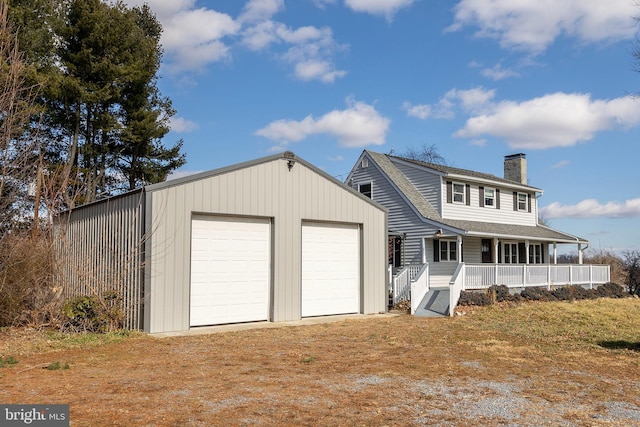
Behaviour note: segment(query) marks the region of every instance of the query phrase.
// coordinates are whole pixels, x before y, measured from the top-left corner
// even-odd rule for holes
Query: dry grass
[[[457,318],[430,319],[402,316],[341,321],[334,323],[160,339],[139,334],[69,335],[10,329],[0,331],[0,357],[14,356],[19,363],[0,369],[0,400],[4,403],[70,403],[73,426],[118,425],[198,426],[221,425],[403,425],[570,425],[640,425],[640,299],[611,300],[604,299],[571,303],[546,303],[476,308]],[[41,368],[57,362],[70,369],[50,370]]]

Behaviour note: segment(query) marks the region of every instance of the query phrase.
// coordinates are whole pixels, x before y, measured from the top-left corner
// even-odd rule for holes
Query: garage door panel
[[[318,224],[304,223],[302,229],[302,317],[354,313],[359,312],[360,276],[360,233],[358,225],[342,224]]]
[[[196,326],[267,320],[268,316],[268,295],[270,275],[270,223],[268,219],[210,217],[194,219],[192,223],[191,300],[190,325]]]

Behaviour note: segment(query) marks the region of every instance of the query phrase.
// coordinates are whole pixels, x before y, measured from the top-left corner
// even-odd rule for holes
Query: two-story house
[[[484,289],[494,284],[504,284],[513,288],[528,286],[554,286],[578,284],[591,286],[609,281],[609,270],[607,266],[588,266],[582,265],[583,252],[589,245],[588,240],[541,225],[538,220],[538,199],[544,191],[528,185],[526,156],[522,153],[506,156],[504,162],[504,177],[372,152],[364,150],[347,178],[348,185],[386,207],[389,212],[389,263],[395,274],[394,301],[408,297],[410,282],[420,275],[426,275],[426,284],[420,293],[456,290],[449,295],[451,303],[446,305],[446,311],[456,303],[461,289]],[[580,260],[577,266],[556,265],[557,247],[568,244],[576,246]],[[402,276],[406,278],[406,285],[396,285]],[[411,302],[417,306],[415,291]]]

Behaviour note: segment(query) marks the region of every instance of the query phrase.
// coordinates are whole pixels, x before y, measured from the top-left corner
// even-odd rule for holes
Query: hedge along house
[[[264,321],[279,322],[311,317],[353,313],[370,314],[386,311],[387,212],[384,208],[290,152],[153,185],[74,209],[58,217],[59,246],[65,261],[60,274],[67,296],[102,294],[114,290],[122,299],[126,327],[152,333],[188,330],[193,327],[234,323]]]

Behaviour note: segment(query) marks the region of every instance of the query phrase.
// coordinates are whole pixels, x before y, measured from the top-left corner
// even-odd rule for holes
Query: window
[[[543,263],[542,246],[541,244],[533,244],[529,245],[529,263],[532,264],[541,264]]]
[[[465,185],[463,184],[457,183],[453,183],[453,203],[459,203],[464,204],[466,199],[465,194]]]
[[[484,206],[487,207],[495,207],[495,200],[496,196],[495,189],[489,188],[485,188],[484,191]]]
[[[369,166],[368,157],[367,159],[366,157],[362,159],[361,164],[361,168],[367,168]]]
[[[528,209],[527,204],[528,198],[527,194],[523,193],[517,193],[517,210],[520,211],[527,211]]]
[[[368,183],[364,184],[359,184],[358,187],[358,191],[362,194],[370,198],[372,198],[372,183]]]
[[[504,257],[504,264],[518,264],[518,243],[504,243],[503,249]]]
[[[454,240],[440,240],[440,261],[457,261],[457,242]]]

